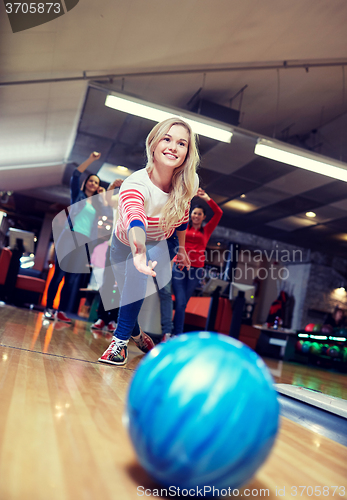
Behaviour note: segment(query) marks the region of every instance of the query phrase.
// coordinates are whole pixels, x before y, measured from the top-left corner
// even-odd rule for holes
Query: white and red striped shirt
[[[184,216],[176,223],[163,231],[159,224],[161,212],[169,197],[169,194],[164,192],[152,183],[149,177],[147,170],[145,168],[135,172],[124,181],[120,189],[119,195],[118,218],[115,230],[116,237],[124,244],[129,245],[127,233],[130,228],[134,226],[141,226],[146,232],[147,240],[153,240],[157,241],[169,238],[173,233],[175,229],[188,222],[189,218],[190,201],[187,205]],[[195,194],[199,185],[198,177],[196,173],[196,186]]]

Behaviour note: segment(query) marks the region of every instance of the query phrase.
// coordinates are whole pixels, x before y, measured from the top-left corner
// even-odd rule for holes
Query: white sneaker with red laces
[[[44,312],[44,317],[45,319],[54,320],[55,318],[55,312],[54,310],[50,308],[46,308]]]
[[[98,319],[91,327],[91,329],[98,330],[102,330],[104,328],[105,324],[105,323],[102,319]]]
[[[114,331],[117,327],[117,325],[115,321],[112,321],[108,323],[107,327],[108,331],[113,333]]]
[[[71,322],[72,324],[72,320],[66,316],[64,312],[60,311],[58,311],[55,313],[55,317],[58,321],[62,321],[70,324]]]
[[[166,342],[174,337],[171,333],[167,333],[163,335],[161,342]]]
[[[127,348],[128,340],[122,340],[114,337],[110,344],[108,348],[98,360],[100,362],[116,365],[123,365],[127,362],[128,353]]]

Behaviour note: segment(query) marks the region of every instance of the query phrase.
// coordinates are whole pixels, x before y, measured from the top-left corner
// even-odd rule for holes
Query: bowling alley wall
[[[285,291],[293,300],[293,308],[289,328],[296,330],[303,328],[307,323],[322,323],[327,313],[332,312],[335,306],[339,305],[347,311],[347,293],[344,288],[347,284],[347,260],[307,249],[289,245],[279,241],[269,239],[219,226],[214,232],[212,237],[214,242],[219,240],[227,245],[231,242],[238,247],[238,260],[237,267],[242,269],[253,264],[249,260],[249,255],[257,256],[253,265],[255,272],[260,268],[260,277],[267,278],[258,280],[259,289],[255,301],[255,306],[253,314],[253,323],[263,324],[266,320],[271,304],[278,296],[281,291]],[[243,272],[239,281],[251,285],[251,272]],[[264,269],[268,269],[268,275],[266,276]],[[258,256],[262,254],[262,261]],[[234,276],[239,277],[238,272]]]

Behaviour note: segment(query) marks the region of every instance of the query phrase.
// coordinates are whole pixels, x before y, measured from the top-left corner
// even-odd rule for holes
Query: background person
[[[341,327],[345,326],[346,322],[345,319],[345,315],[344,311],[340,306],[336,305],[334,309],[333,313],[329,313],[326,317],[323,324],[332,326],[334,328]]]
[[[192,210],[187,230],[185,236],[185,248],[191,263],[190,269],[182,269],[178,261],[173,265],[172,282],[173,290],[175,297],[175,313],[173,325],[173,335],[177,335],[183,333],[186,306],[196,287],[202,277],[199,273],[199,269],[203,268],[205,263],[205,255],[206,247],[212,233],[217,226],[222,216],[223,212],[220,208],[209,196],[203,189],[199,188],[196,196],[206,201],[213,211],[213,216],[210,221],[203,226],[202,224],[206,217],[205,209],[201,206],[195,206]]]
[[[109,239],[106,254],[102,285],[99,290],[100,298],[98,309],[98,318],[90,329],[101,330],[106,326],[109,332],[113,333],[116,328],[116,324],[118,316],[118,307],[109,309],[108,306],[112,299],[116,299],[114,292],[119,293],[118,288],[115,289],[115,279],[112,270],[110,258],[110,253],[113,233],[118,216],[118,209],[119,193],[114,194],[114,190],[122,185],[124,179],[117,179],[109,185],[105,195],[107,203],[113,210],[113,225],[111,235]],[[106,308],[105,310],[104,303],[106,301]]]
[[[85,246],[97,240],[97,220],[99,215],[109,215],[110,211],[106,205],[106,201],[104,197],[105,189],[100,186],[100,178],[95,174],[89,174],[81,186],[81,174],[96,160],[100,159],[100,153],[95,152],[73,172],[70,182],[71,205],[69,209],[68,225],[64,228],[55,244],[56,251],[55,270],[47,292],[47,305],[44,313],[44,317],[51,320],[55,319],[66,322],[71,324],[71,319],[65,314],[73,287],[80,273],[85,273],[86,252],[92,252]],[[61,293],[58,311],[53,311],[53,302],[63,276],[65,280]],[[66,246],[72,235],[77,245],[74,250],[66,255]],[[63,259],[58,259],[56,255],[65,255]],[[102,196],[93,196],[98,194]]]

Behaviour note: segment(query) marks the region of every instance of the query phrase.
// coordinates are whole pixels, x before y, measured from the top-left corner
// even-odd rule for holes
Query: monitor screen
[[[238,295],[239,291],[243,291],[245,295],[245,299],[246,303],[254,304],[254,299],[255,287],[252,285],[245,284],[232,282],[230,287],[229,298],[231,300],[235,299]]]
[[[216,278],[210,278],[206,284],[202,287],[202,291],[204,295],[206,295],[210,296],[217,288],[218,287],[220,287],[220,294],[222,294],[230,283],[231,282],[223,280]]]
[[[34,233],[18,229],[13,228],[9,228],[9,245],[12,250],[16,245],[16,243],[17,239],[21,239],[23,243],[25,249],[24,253],[26,254],[30,254],[34,253],[34,239],[35,235]]]

